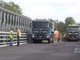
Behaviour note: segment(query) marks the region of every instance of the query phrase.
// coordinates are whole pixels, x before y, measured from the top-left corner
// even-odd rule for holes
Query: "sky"
[[[22,10],[23,14],[24,15],[29,17],[33,19],[50,19],[51,17],[51,19],[60,21],[64,22],[67,17],[73,17],[74,20],[78,23],[80,23],[80,0],[3,0],[7,2],[8,2],[12,1],[20,6]]]

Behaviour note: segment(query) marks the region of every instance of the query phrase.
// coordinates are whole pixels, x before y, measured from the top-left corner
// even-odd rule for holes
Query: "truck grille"
[[[35,36],[37,38],[46,38],[46,34],[44,33],[36,33]]]
[[[69,35],[70,38],[75,37],[75,38],[79,36],[77,35]]]
[[[69,34],[68,39],[78,39],[78,35],[70,35]]]

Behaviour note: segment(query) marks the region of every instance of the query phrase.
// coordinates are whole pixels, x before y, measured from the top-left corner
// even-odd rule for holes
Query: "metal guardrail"
[[[10,43],[9,32],[6,32],[0,31],[0,45],[5,44],[9,44]],[[22,33],[20,38],[20,42],[26,42],[27,40],[27,33]],[[12,33],[14,34],[13,43],[16,43],[17,37],[17,33],[16,32]]]

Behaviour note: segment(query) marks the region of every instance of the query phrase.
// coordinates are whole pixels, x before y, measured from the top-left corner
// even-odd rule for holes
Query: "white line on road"
[[[75,48],[74,53],[80,53],[80,48]]]

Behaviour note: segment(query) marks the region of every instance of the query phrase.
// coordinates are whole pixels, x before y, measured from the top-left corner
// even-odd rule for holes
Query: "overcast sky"
[[[40,18],[41,19],[47,18],[46,19],[50,18],[60,20],[58,21],[63,21],[64,22],[67,16],[68,18],[70,16],[74,18],[76,22],[80,22],[79,19],[80,21],[80,0],[3,0],[7,2],[12,1],[19,5],[22,9],[23,13],[23,15],[25,15],[32,18],[33,19],[39,18],[38,19]]]

